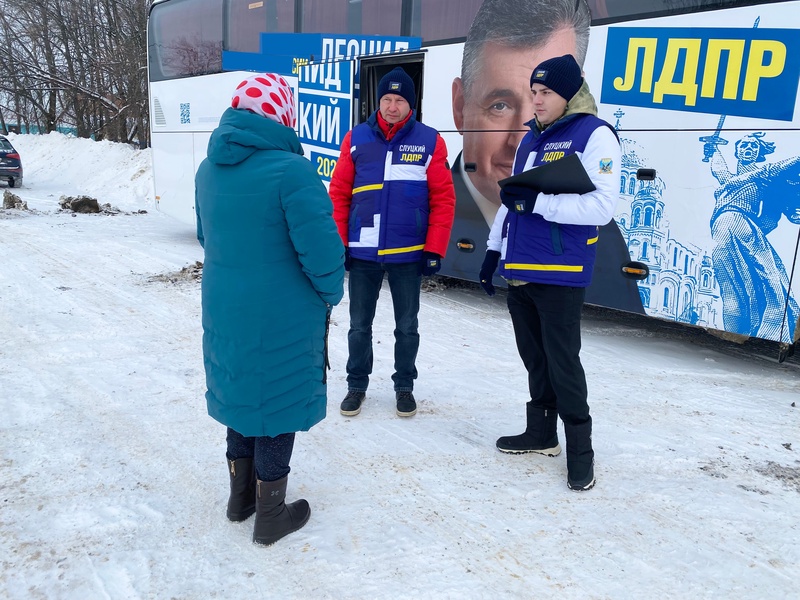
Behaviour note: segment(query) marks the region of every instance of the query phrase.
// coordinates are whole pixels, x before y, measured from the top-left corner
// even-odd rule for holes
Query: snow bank
[[[125,144],[79,138],[54,132],[46,135],[21,135],[9,134],[8,138],[21,155],[24,169],[24,189],[29,193],[57,200],[63,194],[92,196],[102,204],[109,203],[118,209],[130,211],[142,209],[149,210],[155,209],[150,149],[139,150]]]

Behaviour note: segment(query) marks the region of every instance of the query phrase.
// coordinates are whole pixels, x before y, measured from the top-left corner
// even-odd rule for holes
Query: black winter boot
[[[256,477],[252,458],[242,458],[234,460],[227,459],[230,481],[230,496],[228,501],[227,514],[228,519],[235,522],[243,521],[250,517],[255,511],[256,497]]]
[[[417,407],[415,399],[412,392],[408,391],[398,391],[396,394],[396,414],[401,417],[410,417],[415,415],[417,411]]]
[[[579,425],[572,425],[564,424],[567,449],[568,487],[576,491],[583,491],[591,489],[596,483],[594,475],[594,455],[591,438],[592,423],[591,416],[587,422]]]
[[[349,390],[347,393],[340,406],[340,413],[345,416],[357,416],[361,411],[361,407],[365,399],[365,392],[361,391]]]
[[[257,485],[256,508],[256,517],[253,536],[253,541],[258,544],[271,545],[283,537],[301,528],[308,522],[310,515],[310,508],[308,502],[303,499],[287,504],[285,502],[288,475],[280,480],[269,482],[258,480]]]
[[[526,405],[527,424],[526,431],[520,435],[500,437],[496,443],[498,450],[507,453],[528,453],[533,452],[553,457],[561,454],[561,448],[558,441],[557,430],[558,417],[556,409],[545,409],[532,406],[530,401]]]

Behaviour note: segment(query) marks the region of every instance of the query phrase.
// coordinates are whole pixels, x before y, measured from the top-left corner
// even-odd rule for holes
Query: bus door
[[[422,122],[423,106],[423,78],[424,52],[404,52],[398,54],[359,58],[358,74],[354,91],[354,106],[353,125],[359,124],[366,121],[378,108],[377,89],[381,78],[397,67],[402,67],[411,78],[414,83],[416,94],[415,118]]]

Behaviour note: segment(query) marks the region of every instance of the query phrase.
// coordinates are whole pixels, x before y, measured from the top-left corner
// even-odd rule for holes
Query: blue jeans
[[[347,364],[347,376],[348,390],[366,392],[373,366],[372,335],[372,325],[384,275],[387,274],[393,304],[395,321],[394,372],[392,376],[395,391],[413,391],[413,383],[417,376],[415,362],[419,346],[418,319],[421,278],[418,262],[406,263],[383,263],[353,259],[350,266],[348,287],[349,293],[350,328],[348,335],[349,358]]]

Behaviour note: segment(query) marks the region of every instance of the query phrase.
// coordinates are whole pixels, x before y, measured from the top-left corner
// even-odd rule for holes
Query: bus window
[[[228,4],[226,50],[241,52],[260,52],[260,33],[265,32],[294,32],[294,22],[295,0],[229,0]]]
[[[220,72],[222,67],[223,7],[219,0],[178,0],[158,5],[158,9],[152,12],[149,27],[150,36],[149,40],[150,78],[153,81],[216,73]]]
[[[608,10],[606,7],[606,0],[588,0],[588,3],[593,20],[594,19],[608,18]]]
[[[422,38],[425,43],[442,40],[450,40],[458,38],[465,38],[472,22],[483,0],[412,0],[411,35]]]
[[[403,0],[303,0],[303,17],[302,28],[303,32],[320,32],[340,34],[390,35],[395,36],[401,35],[401,12]]]
[[[360,2],[362,9],[360,33],[372,35],[388,35],[397,36],[401,35],[401,22],[402,0],[363,0]]]
[[[689,13],[706,10],[750,4],[770,3],[776,0],[623,0],[587,0],[594,20],[607,21],[625,20],[642,17]]]

